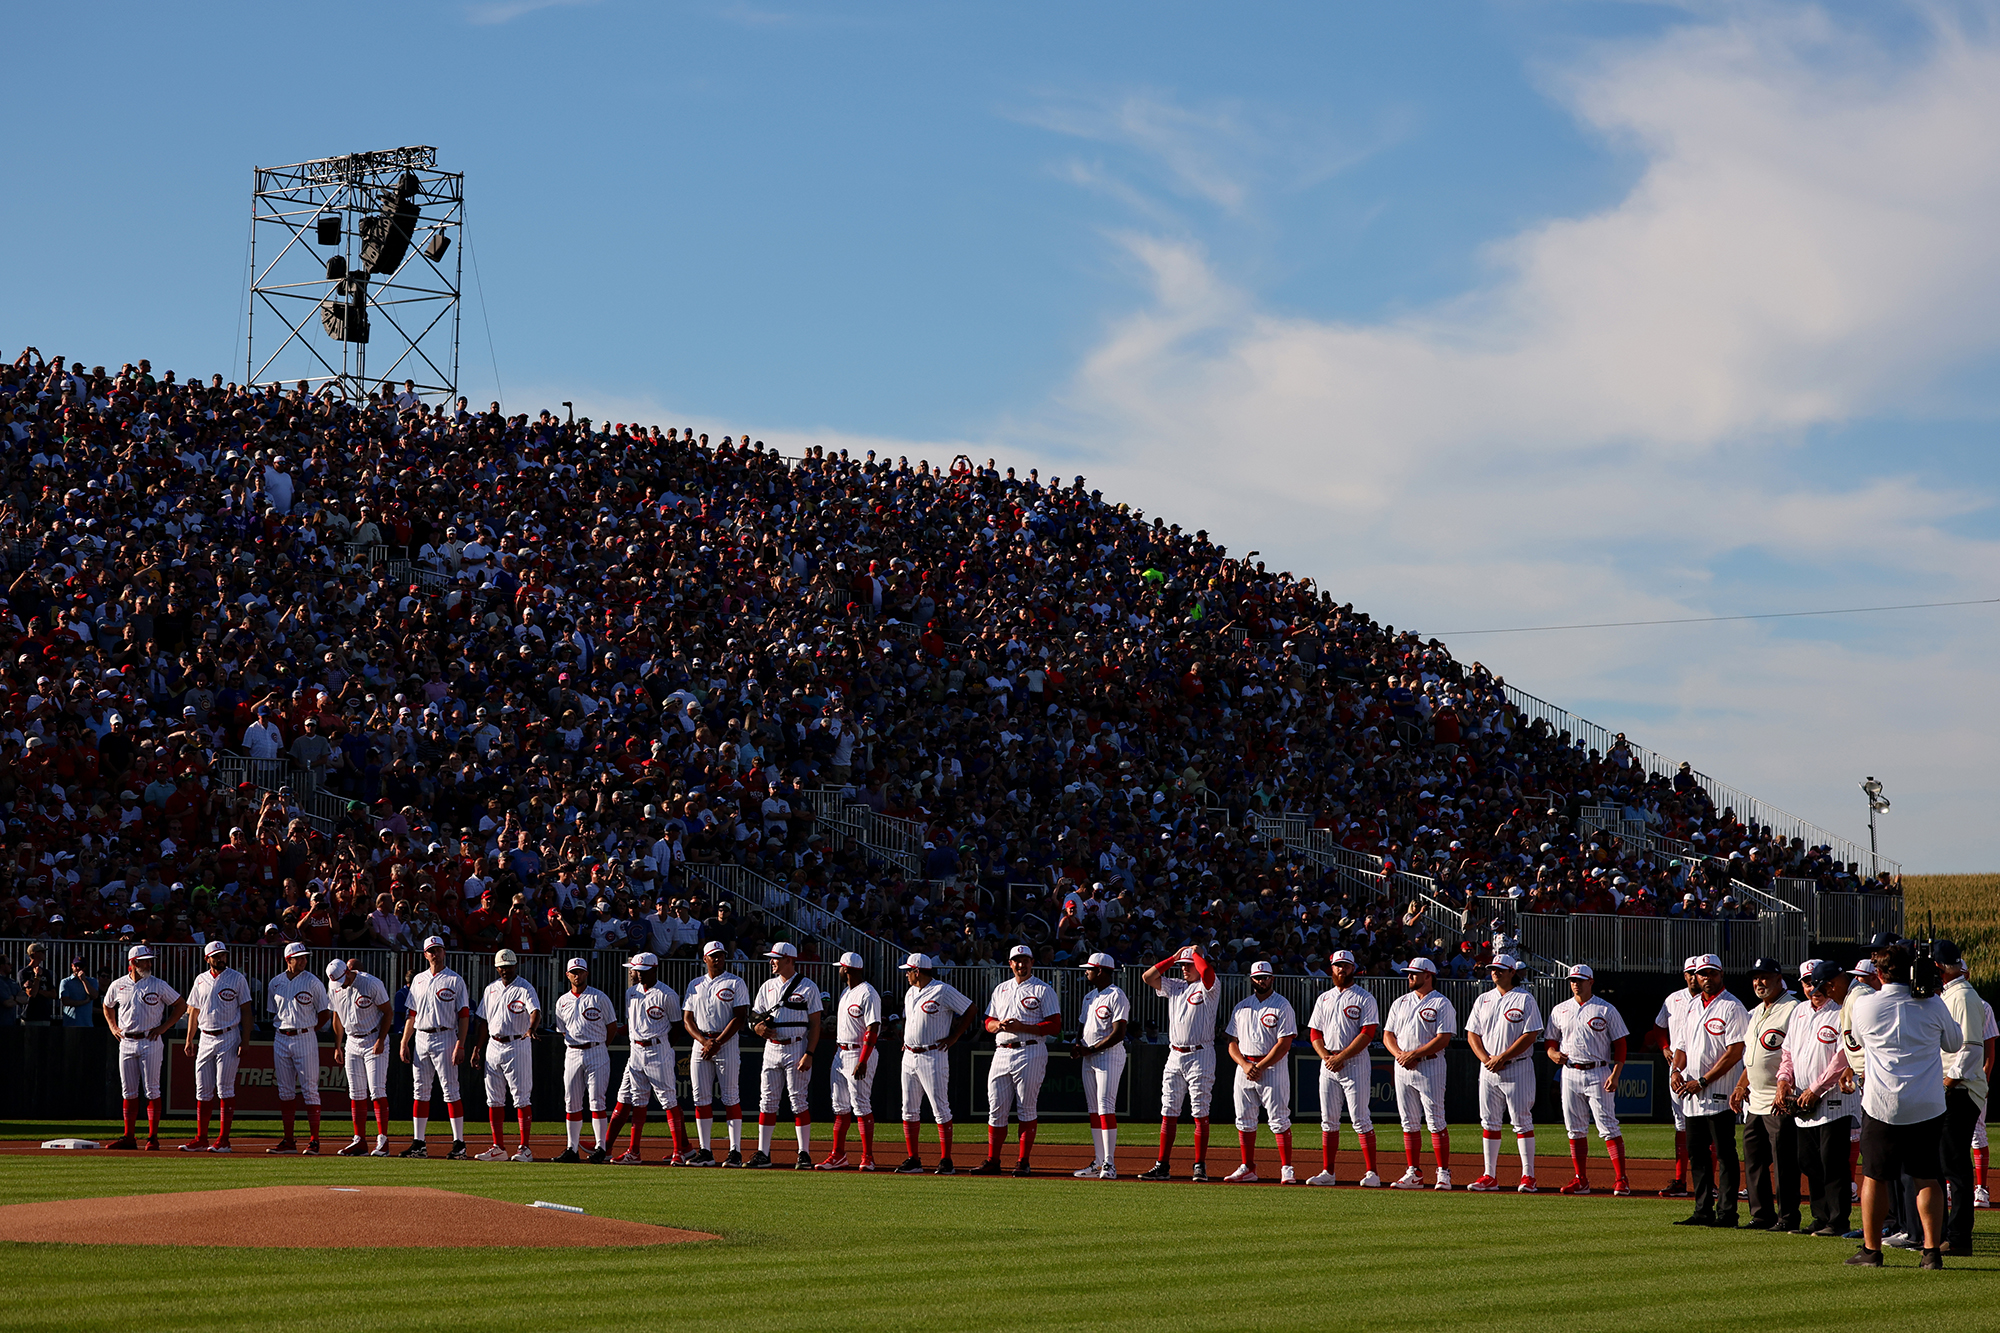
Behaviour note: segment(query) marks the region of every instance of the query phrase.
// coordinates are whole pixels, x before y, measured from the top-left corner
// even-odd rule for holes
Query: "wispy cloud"
[[[465,12],[468,22],[480,26],[502,25],[535,12],[555,8],[574,7],[595,4],[599,0],[494,0],[490,3],[479,3],[466,6]]]

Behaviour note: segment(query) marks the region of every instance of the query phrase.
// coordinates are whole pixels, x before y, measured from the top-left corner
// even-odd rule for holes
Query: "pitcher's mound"
[[[431,1188],[280,1186],[53,1201],[0,1206],[0,1241],[130,1245],[137,1244],[307,1248],[641,1246],[717,1238],[711,1234],[614,1219],[568,1213]]]

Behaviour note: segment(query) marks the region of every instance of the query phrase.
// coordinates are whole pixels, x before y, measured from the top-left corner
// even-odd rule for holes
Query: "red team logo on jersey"
[[[647,1016],[655,1020],[663,1019],[664,1013],[663,1007],[656,1005],[647,1006],[646,1012]]]
[[[449,1002],[455,998],[455,992],[448,987],[436,991],[435,997],[439,1003]]]
[[[1112,1013],[1108,1005],[1099,1004],[1095,1009],[1095,1015],[1100,1019],[1109,1021],[1112,1017]]]
[[[1436,1021],[1440,1011],[1434,1007],[1427,1009],[1420,1009],[1417,1015],[1421,1022],[1430,1023]]]
[[[1517,1007],[1505,1011],[1503,1017],[1510,1023],[1520,1023],[1525,1017],[1525,1008]]]
[[[218,991],[217,995],[219,999],[225,1002],[234,1002],[237,998],[237,994],[232,987],[225,987]]]
[[[143,994],[142,999],[145,1004],[157,1006],[163,1002],[161,996],[156,992],[148,991]]]
[[[358,994],[355,998],[354,1002],[358,1008],[365,1009],[372,1006],[372,998],[365,994]]]
[[[1353,1003],[1343,1008],[1343,1016],[1349,1020],[1358,1020],[1362,1015],[1362,1007]]]
[[[1711,1017],[1704,1022],[1704,1030],[1712,1036],[1721,1036],[1725,1033],[1727,1025],[1724,1019],[1720,1017]]]
[[[1279,1020],[1275,1012],[1271,1011],[1267,1011],[1261,1015],[1260,1019],[1261,1025],[1268,1029],[1273,1029],[1279,1024]]]
[[[1764,1032],[1760,1038],[1760,1044],[1765,1051],[1777,1051],[1783,1046],[1786,1033],[1772,1029]]]
[[[1837,1041],[1839,1035],[1837,1029],[1829,1024],[1819,1029],[1817,1035],[1819,1042],[1830,1045]]]
[[[863,1010],[862,1006],[857,1003],[849,1004],[847,1011],[849,1015],[858,1018],[862,1016]]]
[[[509,1012],[519,1014],[527,1012],[528,1007],[523,1000],[517,998],[509,1002],[508,1007]]]
[[[1197,1006],[1205,1002],[1205,990],[1200,988],[1190,988],[1183,992],[1184,1002],[1191,1006]]]
[[[733,1001],[734,995],[733,986],[726,986],[715,992],[716,999],[726,1002]]]
[[[600,1017],[600,1012],[594,1004],[584,1007],[581,1015],[584,1020],[589,1021],[595,1021]]]
[[[1608,1025],[1605,1019],[1601,1016],[1593,1016],[1587,1022],[1587,1026],[1594,1031],[1603,1032],[1607,1030]]]
[[[1019,997],[1020,1007],[1027,1010],[1039,1010],[1039,998],[1032,994],[1025,994]]]
[[[922,1011],[927,1014],[936,1014],[940,1008],[938,1001],[931,999],[925,999],[919,1006]]]

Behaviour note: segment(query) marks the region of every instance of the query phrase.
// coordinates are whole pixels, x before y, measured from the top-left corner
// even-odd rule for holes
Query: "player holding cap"
[[[1560,1069],[1562,1109],[1575,1176],[1559,1193],[1580,1196],[1592,1192],[1588,1179],[1588,1132],[1593,1117],[1614,1171],[1613,1195],[1630,1195],[1622,1131],[1616,1116],[1615,1101],[1618,1078],[1627,1057],[1628,1029],[1617,1009],[1594,995],[1594,971],[1588,964],[1575,964],[1567,974],[1572,997],[1558,1004],[1549,1016],[1546,1049],[1550,1061]]]
[[[387,989],[379,979],[336,958],[327,965],[329,1007],[333,1015],[333,1036],[344,1061],[353,1130],[353,1140],[337,1153],[346,1156],[388,1156],[388,1040],[393,1023],[393,1009]],[[365,1141],[367,1109],[372,1102],[377,1138],[371,1155]]]
[[[843,1170],[849,1166],[845,1147],[848,1128],[859,1119],[861,1154],[860,1171],[877,1171],[873,1153],[872,1091],[877,1065],[882,1013],[881,995],[866,978],[865,962],[860,954],[848,951],[839,959],[839,973],[844,989],[837,1006],[836,1033],[837,1052],[830,1079],[834,1112],[834,1142],[828,1155],[817,1167],[823,1170]]]
[[[924,953],[911,953],[903,965],[906,986],[902,1011],[904,1023],[901,1071],[901,1109],[907,1156],[896,1172],[903,1174],[921,1173],[924,1169],[919,1155],[918,1130],[924,1098],[929,1100],[937,1129],[940,1157],[935,1174],[952,1175],[953,1120],[948,1095],[948,1049],[965,1035],[973,1019],[972,1001],[954,987],[935,976],[936,963]]]
[[[1217,1019],[1219,975],[1196,946],[1189,946],[1148,968],[1141,979],[1166,1002],[1168,1050],[1162,1076],[1160,1149],[1155,1165],[1138,1178],[1146,1181],[1171,1179],[1171,1154],[1183,1105],[1195,1120],[1195,1156],[1191,1180],[1207,1181],[1206,1164],[1215,1065],[1214,1032]]]
[[[283,1126],[282,1141],[265,1151],[274,1155],[299,1152],[294,1136],[295,1103],[303,1093],[310,1134],[304,1152],[307,1156],[320,1154],[319,1030],[330,1018],[328,995],[319,978],[310,970],[307,946],[295,941],[287,944],[283,952],[284,971],[266,985],[267,1005],[272,1014],[275,1031],[273,1048],[274,1072]]]
[[[1517,984],[1524,972],[1517,959],[1499,953],[1486,965],[1495,987],[1477,996],[1466,1022],[1467,1042],[1482,1065],[1478,1080],[1484,1173],[1467,1187],[1480,1192],[1496,1191],[1503,1116],[1513,1126],[1521,1172],[1516,1192],[1536,1193],[1534,1114],[1535,1081],[1531,1052],[1545,1025],[1535,997]]]
[[[768,1016],[752,1029],[765,1039],[761,1071],[758,1150],[747,1165],[753,1168],[769,1168],[774,1125],[783,1098],[787,1098],[794,1118],[798,1169],[811,1169],[811,1113],[807,1095],[813,1053],[819,1042],[824,1004],[821,990],[798,969],[796,946],[780,940],[767,951],[774,975],[760,986],[754,1001],[754,1014]]]
[[[542,1019],[539,996],[533,986],[518,974],[518,955],[505,947],[495,953],[496,978],[484,991],[475,1015],[484,1037],[473,1042],[471,1062],[474,1068],[485,1067],[485,1087],[492,1146],[477,1156],[477,1161],[505,1160],[508,1156],[504,1141],[505,1108],[509,1092],[513,1096],[521,1141],[513,1160],[528,1162],[534,1160],[530,1144],[532,1116],[533,1039]]]
[[[413,1064],[413,1136],[402,1157],[428,1157],[426,1133],[434,1081],[444,1101],[453,1140],[448,1159],[461,1160],[466,1156],[463,1107],[460,1098],[458,1066],[465,1053],[471,1008],[466,981],[446,965],[444,939],[435,935],[425,938],[423,951],[428,967],[416,974],[409,986],[408,1013],[400,1047],[402,1061]]]
[[[690,1060],[699,1148],[688,1164],[707,1166],[716,1165],[711,1149],[713,1108],[718,1101],[725,1107],[730,1147],[724,1167],[741,1168],[742,1112],[739,1088],[739,1034],[748,1023],[750,990],[744,980],[727,970],[724,946],[713,939],[704,945],[702,955],[706,974],[692,984],[684,1005],[684,1025],[695,1043]]]
[[[1452,1189],[1445,1110],[1446,1049],[1457,1026],[1455,1007],[1435,987],[1436,966],[1429,958],[1417,956],[1402,969],[1409,977],[1409,990],[1393,1001],[1383,1029],[1383,1043],[1396,1063],[1392,1081],[1399,1110],[1407,1169],[1391,1188],[1421,1189],[1419,1122],[1428,1125],[1437,1169],[1435,1189]]]
[[[1383,1183],[1376,1171],[1376,1143],[1369,1104],[1372,1076],[1369,1049],[1381,1030],[1377,1003],[1371,992],[1354,984],[1357,967],[1353,952],[1342,948],[1329,956],[1333,985],[1315,1000],[1307,1032],[1322,1065],[1319,1077],[1322,1124],[1322,1171],[1307,1180],[1306,1185],[1331,1186],[1337,1182],[1335,1168],[1343,1104],[1356,1133],[1364,1161],[1363,1187],[1378,1188]]]
[[[1668,1063],[1670,1076],[1679,1042],[1679,1027],[1691,1007],[1698,1003],[1700,987],[1696,971],[1699,956],[1689,956],[1683,963],[1684,989],[1669,992],[1655,1016],[1653,1029],[1647,1036],[1647,1043],[1661,1050]],[[1670,1185],[1659,1192],[1660,1197],[1685,1196],[1688,1192],[1688,1141],[1685,1115],[1679,1096],[1669,1096],[1675,1131],[1675,1176]]]
[[[607,1159],[610,1144],[630,1117],[632,1128],[629,1147],[613,1164],[634,1165],[643,1163],[640,1147],[649,1105],[656,1098],[669,1117],[673,1148],[666,1162],[673,1165],[715,1166],[712,1153],[689,1153],[684,1120],[679,1105],[672,1032],[686,1017],[679,995],[656,976],[659,960],[652,952],[642,952],[627,961],[629,983],[625,993],[626,1021],[631,1048],[610,1125],[588,1160],[599,1165]]]
[[[564,1077],[567,1148],[553,1160],[571,1164],[581,1161],[579,1152],[582,1123],[587,1109],[592,1123],[595,1151],[607,1151],[606,1102],[610,1069],[607,1043],[612,1032],[619,1028],[609,996],[588,984],[588,962],[575,956],[566,963],[567,990],[554,1002],[552,1026],[565,1046]]]
[[[1688,1127],[1688,1151],[1696,1211],[1674,1224],[1736,1228],[1740,1172],[1734,1118],[1729,1101],[1748,1036],[1750,1017],[1739,1001],[1724,988],[1719,957],[1708,953],[1695,959],[1701,993],[1682,1023],[1669,1085],[1681,1100]]]
[[[145,1146],[148,1151],[159,1151],[158,1135],[162,1109],[160,1075],[163,1052],[162,1033],[172,1028],[187,1008],[180,993],[153,973],[153,952],[144,943],[128,949],[128,973],[108,985],[101,1007],[108,1031],[119,1042],[119,1068],[124,1126],[124,1135],[106,1146],[115,1149],[136,1150],[136,1105],[142,1098],[147,1105],[148,1133]]]
[[[1750,970],[1753,991],[1759,1003],[1751,1014],[1741,1073],[1729,1097],[1730,1110],[1745,1115],[1742,1136],[1752,1228],[1788,1232],[1800,1230],[1798,1140],[1793,1117],[1779,1113],[1776,1101],[1781,1063],[1793,1012],[1799,1001],[1786,987],[1782,967],[1773,959],[1762,957],[1755,959]]]
[[[1130,1000],[1115,982],[1115,962],[1109,954],[1092,953],[1084,964],[1085,978],[1093,988],[1083,996],[1080,1034],[1070,1050],[1080,1065],[1086,1108],[1090,1118],[1094,1148],[1093,1164],[1072,1174],[1078,1178],[1116,1179],[1115,1156],[1117,1131],[1116,1100],[1127,1058],[1124,1041],[1130,1018]]]
[[[197,1105],[196,1138],[179,1146],[181,1151],[233,1152],[229,1137],[233,1113],[235,1082],[251,999],[248,979],[229,964],[226,944],[213,939],[203,947],[207,970],[195,977],[186,1000],[190,1019],[183,1053],[195,1056],[194,1074]],[[213,1146],[207,1139],[211,1102],[219,1105],[218,1132]]]
[[[1268,960],[1253,961],[1248,972],[1253,993],[1233,1008],[1228,1026],[1228,1053],[1237,1067],[1234,1088],[1241,1163],[1226,1179],[1224,1183],[1254,1183],[1258,1178],[1255,1168],[1256,1131],[1260,1105],[1276,1140],[1281,1166],[1281,1184],[1298,1184],[1291,1158],[1290,1072],[1286,1061],[1297,1032],[1295,1012],[1287,999],[1276,992],[1273,970]]]
[[[1849,1127],[1855,1098],[1841,1089],[1849,1071],[1840,1046],[1840,1008],[1848,993],[1850,979],[1835,961],[1819,961],[1802,981],[1807,999],[1792,1008],[1777,1075],[1775,1102],[1794,1106],[1799,1159],[1806,1181],[1814,1237],[1843,1237],[1849,1229],[1850,1209]]]
[[[1030,1156],[1037,1128],[1039,1090],[1046,1074],[1046,1039],[1061,1031],[1061,999],[1048,983],[1033,976],[1033,950],[1019,943],[1010,950],[1007,963],[1013,975],[994,989],[986,1012],[985,1031],[994,1035],[996,1052],[989,1076],[989,1119],[987,1157],[972,1175],[998,1175],[1001,1169],[999,1155],[1005,1143],[1009,1112],[1014,1112],[1019,1122],[1019,1154],[1013,1173],[1017,1178],[1032,1175]]]

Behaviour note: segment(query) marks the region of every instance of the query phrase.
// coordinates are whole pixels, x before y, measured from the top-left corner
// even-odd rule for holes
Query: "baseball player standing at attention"
[[[1253,961],[1248,971],[1253,993],[1237,1004],[1229,1017],[1228,1053],[1237,1067],[1234,1088],[1241,1163],[1226,1179],[1224,1183],[1254,1183],[1258,1178],[1255,1168],[1256,1131],[1260,1105],[1274,1135],[1280,1159],[1282,1184],[1298,1184],[1291,1158],[1290,1072],[1286,1061],[1297,1032],[1296,1015],[1288,1000],[1276,993],[1273,969],[1267,960]]]
[[[1164,999],[1168,1014],[1166,1059],[1162,1078],[1161,1101],[1162,1118],[1159,1155],[1154,1166],[1139,1176],[1143,1180],[1171,1179],[1171,1156],[1183,1105],[1195,1121],[1195,1158],[1190,1179],[1200,1182],[1208,1179],[1205,1167],[1215,1069],[1214,1033],[1217,1020],[1219,976],[1210,961],[1193,945],[1148,968],[1141,980]]]
[[[1593,1117],[1614,1171],[1613,1195],[1630,1195],[1622,1133],[1614,1108],[1619,1075],[1627,1056],[1628,1030],[1616,1008],[1594,995],[1594,971],[1588,964],[1575,964],[1567,974],[1572,997],[1556,1006],[1548,1020],[1546,1051],[1552,1063],[1561,1070],[1562,1109],[1575,1176],[1558,1192],[1578,1196],[1590,1193],[1588,1178],[1588,1132]]]
[[[1357,968],[1353,952],[1343,949],[1330,954],[1329,963],[1334,985],[1315,999],[1307,1033],[1322,1065],[1319,1077],[1322,1123],[1322,1171],[1307,1180],[1306,1185],[1331,1186],[1337,1182],[1335,1169],[1343,1104],[1356,1133],[1364,1161],[1363,1187],[1378,1188],[1383,1183],[1376,1171],[1376,1143],[1369,1105],[1372,1077],[1369,1049],[1381,1030],[1378,1005],[1371,992],[1353,984]]]
[[[1452,1189],[1445,1110],[1446,1048],[1458,1027],[1454,1005],[1435,988],[1436,965],[1429,959],[1418,955],[1403,969],[1408,976],[1409,990],[1392,1003],[1383,1031],[1384,1045],[1396,1063],[1392,1080],[1399,1110],[1407,1169],[1391,1188],[1421,1189],[1419,1121],[1429,1129],[1437,1171],[1435,1189]]]
[[[528,1162],[533,1160],[530,1139],[532,1116],[532,1042],[541,1020],[541,1003],[533,986],[518,975],[518,957],[512,949],[502,949],[495,954],[497,977],[483,992],[475,1017],[483,1034],[472,1043],[472,1067],[485,1066],[485,1086],[492,1146],[477,1156],[477,1161],[505,1160],[508,1156],[504,1141],[505,1107],[510,1091],[514,1100],[521,1144],[513,1160]]]
[[[381,980],[336,958],[326,966],[336,1048],[343,1053],[353,1131],[352,1141],[337,1153],[346,1156],[388,1156],[388,1041],[393,1024],[391,997]],[[371,1155],[365,1142],[367,1110],[372,1102],[376,1131],[375,1145]]]
[[[303,1151],[307,1156],[320,1154],[319,1030],[330,1019],[327,993],[319,978],[310,969],[307,947],[296,941],[286,944],[283,954],[284,972],[267,983],[266,995],[274,1026],[274,1072],[283,1126],[281,1142],[265,1151],[276,1155],[299,1152],[294,1136],[295,1105],[302,1093],[308,1117],[309,1139]]]
[[[1793,1008],[1779,1065],[1776,1101],[1791,1101],[1796,1107],[1797,1154],[1805,1177],[1813,1225],[1810,1234],[1820,1237],[1843,1237],[1849,1228],[1851,1172],[1848,1149],[1855,1099],[1841,1087],[1850,1072],[1840,1044],[1840,1009],[1848,993],[1850,978],[1837,962],[1822,959],[1801,982],[1808,998]]]
[[[953,1175],[953,1118],[948,1096],[948,1049],[964,1036],[973,1020],[972,1000],[936,976],[936,963],[924,953],[911,953],[903,966],[906,983],[902,1012],[904,1021],[901,1073],[901,1110],[907,1155],[897,1173],[916,1174],[924,1169],[918,1152],[918,1131],[923,1101],[928,1098],[937,1128],[940,1156],[935,1174]]]
[[[1080,1065],[1086,1108],[1090,1119],[1094,1149],[1094,1163],[1073,1173],[1076,1178],[1116,1179],[1117,1096],[1127,1058],[1124,1041],[1130,1018],[1130,1000],[1115,982],[1116,965],[1110,954],[1092,953],[1085,962],[1085,976],[1092,989],[1083,996],[1081,1031],[1071,1050]]]
[[[1744,1165],[1751,1213],[1750,1228],[1790,1232],[1800,1230],[1798,1140],[1793,1118],[1778,1112],[1776,1101],[1780,1069],[1792,1015],[1799,1002],[1786,986],[1782,968],[1774,959],[1757,958],[1750,971],[1753,992],[1760,1003],[1751,1014],[1741,1073],[1728,1101],[1732,1111],[1749,1115],[1743,1126]]]
[[[839,959],[839,972],[844,988],[838,1002],[836,1025],[837,1054],[830,1079],[835,1118],[833,1148],[817,1169],[840,1170],[849,1167],[845,1145],[849,1126],[859,1119],[862,1172],[878,1169],[873,1155],[872,1089],[876,1070],[882,1015],[881,994],[866,979],[865,963],[860,954],[848,951]]]
[[[600,1165],[608,1158],[609,1146],[630,1116],[632,1130],[628,1150],[613,1162],[620,1165],[642,1164],[641,1141],[650,1103],[656,1099],[668,1114],[673,1148],[666,1161],[672,1165],[715,1165],[712,1153],[690,1154],[684,1121],[678,1102],[678,1083],[671,1037],[675,1027],[683,1023],[686,1016],[678,993],[656,977],[659,958],[649,951],[632,956],[627,965],[630,982],[625,992],[626,1023],[630,1038],[630,1051],[608,1131],[599,1137],[599,1147],[590,1154],[589,1162]]]
[[[783,1098],[788,1098],[794,1120],[798,1169],[811,1169],[811,1121],[808,1090],[813,1051],[817,1048],[822,1026],[823,996],[818,986],[798,971],[796,947],[780,940],[766,952],[774,973],[758,990],[753,1007],[756,1014],[770,1016],[752,1029],[765,1040],[761,1071],[758,1150],[747,1165],[753,1168],[769,1168],[774,1125]]]
[[[706,975],[693,982],[685,1002],[685,1027],[696,1044],[690,1058],[699,1148],[689,1165],[715,1166],[711,1149],[713,1108],[718,1101],[725,1107],[730,1148],[723,1166],[741,1168],[742,1114],[739,1086],[740,1057],[738,1036],[747,1024],[750,1010],[750,990],[745,981],[727,970],[722,943],[712,940],[702,948]]]
[[[179,1147],[181,1151],[233,1152],[229,1137],[233,1114],[235,1081],[251,1005],[249,980],[229,964],[226,945],[220,940],[210,940],[203,950],[208,969],[195,977],[187,998],[189,1021],[184,1053],[195,1056],[195,1084],[197,1103],[197,1137]],[[207,1140],[211,1103],[219,1105],[217,1138],[212,1146]]]
[[[159,1151],[158,1135],[162,1109],[160,1075],[163,1052],[162,1033],[172,1028],[187,1008],[180,993],[153,973],[153,953],[144,943],[128,949],[128,973],[107,986],[102,1008],[108,1032],[119,1042],[119,1067],[124,1125],[123,1136],[106,1146],[116,1149],[136,1150],[136,1105],[142,1099],[146,1102],[149,1133],[145,1145],[147,1151]]]
[[[1519,962],[1503,953],[1485,965],[1494,982],[1494,989],[1476,996],[1465,1027],[1469,1047],[1482,1064],[1478,1080],[1484,1173],[1467,1188],[1487,1193],[1501,1188],[1497,1178],[1503,1117],[1512,1124],[1522,1173],[1516,1192],[1536,1193],[1533,1106],[1536,1088],[1531,1053],[1545,1026],[1536,998],[1517,983],[1523,974]]]
[[[1005,1141],[1010,1110],[1019,1121],[1019,1154],[1013,1173],[1017,1178],[1032,1175],[1030,1157],[1037,1128],[1039,1090],[1046,1074],[1047,1053],[1046,1040],[1061,1031],[1060,999],[1053,987],[1032,975],[1033,951],[1024,944],[1012,947],[1007,962],[1013,975],[994,989],[986,1012],[985,1031],[995,1036],[995,1054],[989,1077],[989,1118],[987,1158],[972,1174],[997,1176],[1001,1169],[999,1155]]]
[[[1670,992],[1663,1001],[1654,1019],[1654,1030],[1648,1034],[1647,1043],[1661,1050],[1668,1063],[1671,1078],[1675,1053],[1679,1048],[1679,1026],[1691,1008],[1699,1003],[1700,984],[1695,969],[1699,956],[1691,956],[1683,960],[1684,989]],[[1688,1192],[1688,1141],[1685,1114],[1679,1096],[1671,1096],[1669,1100],[1675,1128],[1675,1176],[1670,1185],[1659,1192],[1660,1197],[1685,1196]]]
[[[448,1159],[465,1159],[464,1124],[458,1069],[466,1048],[471,1008],[466,981],[446,965],[444,940],[432,935],[423,942],[427,968],[417,973],[409,983],[408,1012],[401,1041],[401,1059],[414,1065],[413,1138],[403,1157],[427,1157],[426,1133],[434,1080],[444,1100],[453,1140]]]
[[[1734,1116],[1729,1104],[1750,1027],[1749,1015],[1740,1002],[1724,988],[1719,957],[1708,953],[1695,959],[1701,994],[1682,1022],[1670,1079],[1671,1090],[1680,1098],[1688,1127],[1688,1156],[1695,1200],[1695,1213],[1673,1224],[1733,1228],[1737,1226],[1739,1169]]]
[[[582,1123],[587,1109],[592,1123],[595,1150],[607,1150],[609,1140],[606,1123],[609,1064],[607,1043],[613,1031],[619,1028],[610,997],[588,984],[588,962],[579,957],[569,959],[566,965],[567,988],[553,1006],[553,1027],[565,1045],[564,1076],[567,1147],[554,1161],[568,1163],[578,1163]]]

